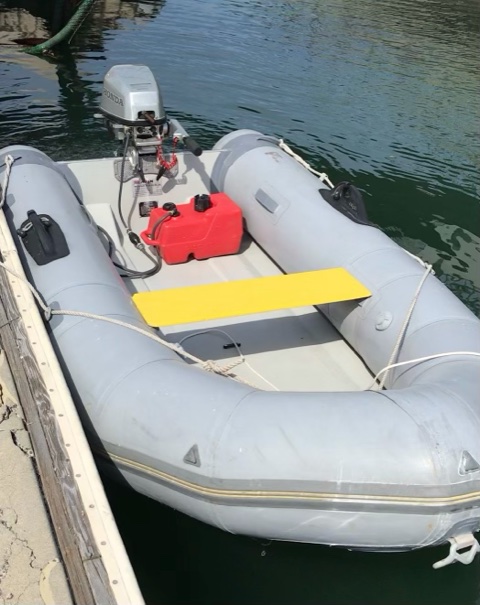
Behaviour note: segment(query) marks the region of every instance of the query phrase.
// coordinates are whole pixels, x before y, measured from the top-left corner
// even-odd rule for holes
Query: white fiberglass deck
[[[239,356],[235,347],[223,348],[233,342],[238,344],[247,361],[235,367],[233,372],[264,390],[323,391],[341,391],[362,390],[370,385],[372,377],[362,361],[325,318],[313,307],[299,308],[170,327],[162,330],[161,335],[173,342],[180,342],[187,351],[201,358],[229,363]],[[131,292],[169,288],[279,274],[280,270],[249,236],[245,233],[240,253],[233,255],[175,265],[163,264],[159,274],[145,280],[126,281]],[[75,188],[97,224],[107,230],[115,245],[114,259],[129,267],[139,270],[149,269],[153,264],[128,241],[117,215],[118,180],[114,177],[113,160],[101,160],[72,162],[67,165],[76,177],[79,186]],[[209,171],[218,152],[205,152],[199,159],[191,155],[179,156],[179,175],[173,180],[162,179],[160,188],[154,179],[150,191],[132,180],[124,184],[122,199],[123,212],[133,230],[138,233],[147,227],[148,218],[140,218],[138,208],[139,202],[157,200],[160,206],[167,201],[180,204],[196,194],[208,192],[210,185]],[[188,158],[188,167],[183,163],[184,158]]]

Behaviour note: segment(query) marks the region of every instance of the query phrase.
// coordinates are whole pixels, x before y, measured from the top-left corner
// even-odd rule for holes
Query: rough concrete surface
[[[0,349],[0,605],[69,605],[73,603],[69,590],[64,569],[57,548],[36,473],[30,441],[22,411],[16,396],[14,384],[3,351]]]

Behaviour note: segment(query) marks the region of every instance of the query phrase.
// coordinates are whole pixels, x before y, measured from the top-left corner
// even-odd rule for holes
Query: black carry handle
[[[31,223],[32,229],[35,231],[38,238],[38,242],[43,252],[46,256],[53,255],[55,250],[54,242],[51,234],[49,231],[50,222],[48,220],[42,221],[40,217],[34,210],[27,211],[27,216]]]
[[[203,152],[203,150],[197,142],[192,137],[188,136],[183,138],[183,142],[186,148],[190,151],[196,156],[200,156]]]
[[[21,225],[17,232],[22,239],[25,248],[33,259],[39,265],[44,265],[69,255],[70,251],[64,235],[59,225],[55,222],[51,216],[44,214],[39,215],[33,210],[27,211],[27,218]]]

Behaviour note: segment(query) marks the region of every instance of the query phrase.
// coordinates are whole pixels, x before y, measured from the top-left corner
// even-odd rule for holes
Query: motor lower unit
[[[216,193],[209,195],[195,195],[188,203],[177,206],[170,203],[164,204],[162,208],[153,208],[150,214],[148,228],[140,234],[142,239],[146,244],[156,247],[161,258],[168,264],[176,264],[185,262],[191,257],[198,259],[204,259],[237,253],[240,247],[243,229],[241,209],[224,193]]]

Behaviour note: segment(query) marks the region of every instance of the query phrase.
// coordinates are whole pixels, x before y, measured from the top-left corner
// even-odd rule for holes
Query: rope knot
[[[201,366],[205,371],[217,373],[222,374],[223,372],[222,368],[213,360],[208,359],[202,362]]]

